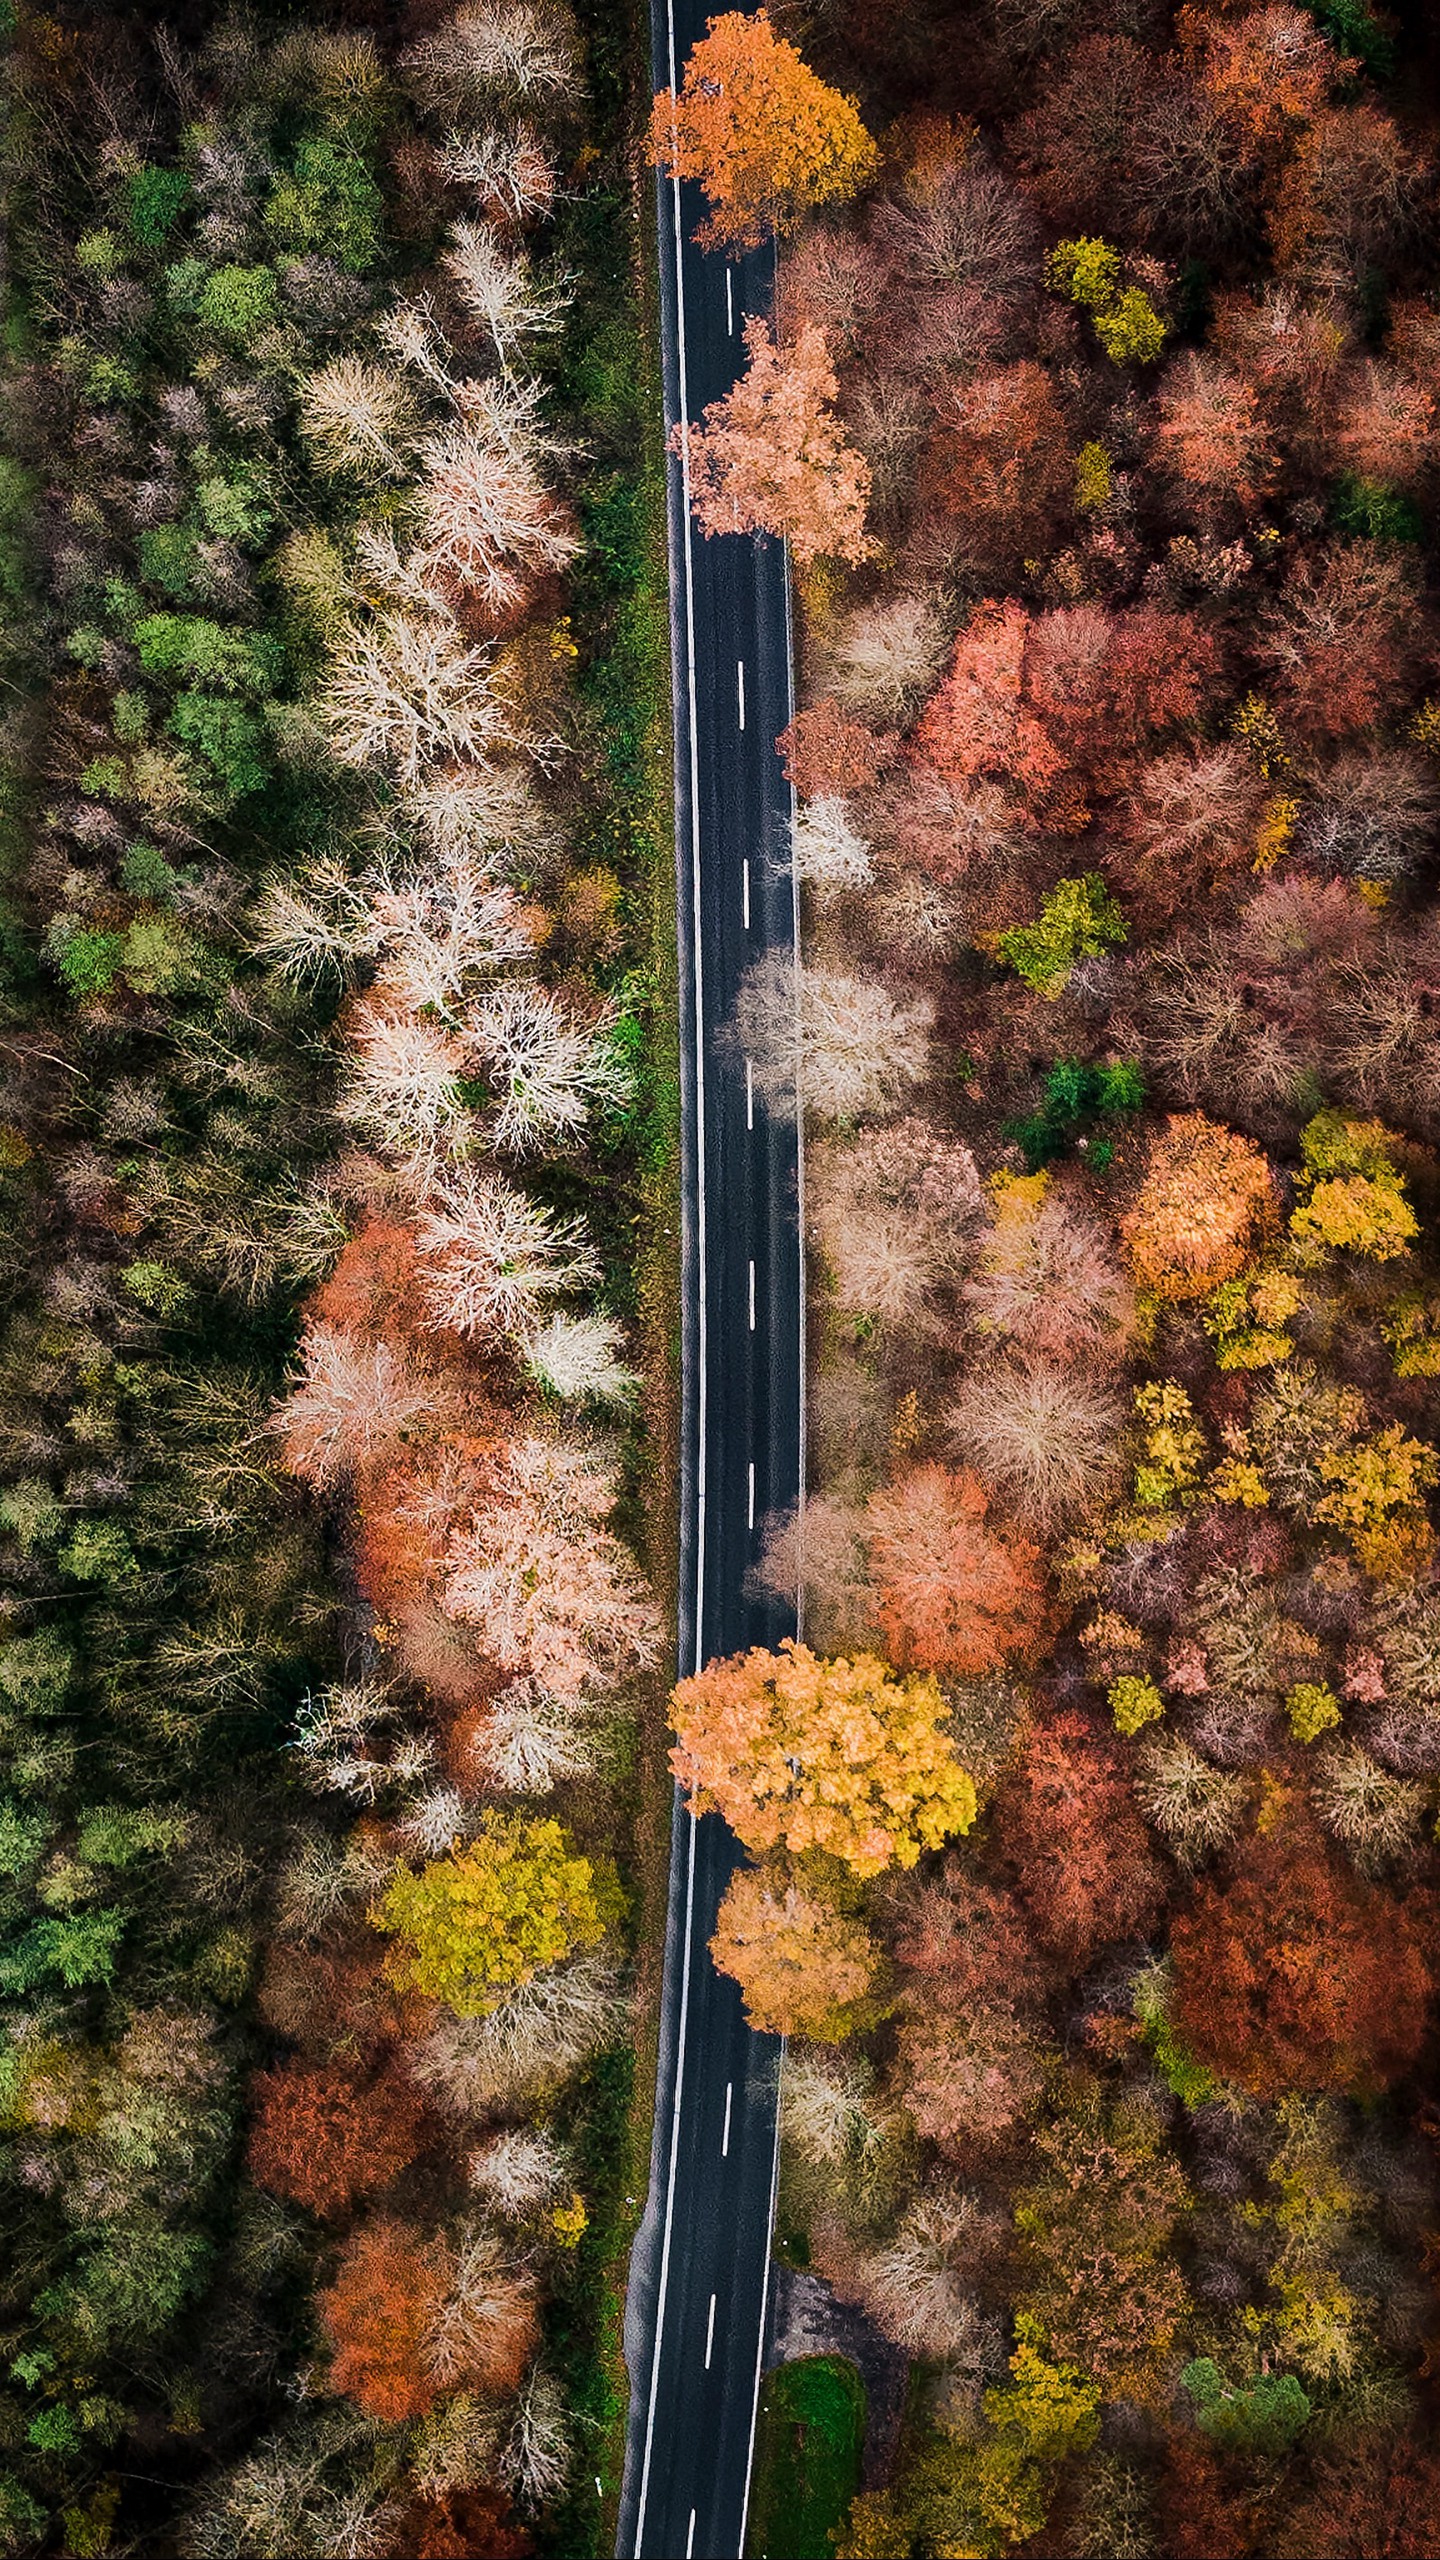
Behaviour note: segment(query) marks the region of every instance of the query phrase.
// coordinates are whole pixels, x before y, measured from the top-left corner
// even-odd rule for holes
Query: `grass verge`
[[[843,2357],[820,2356],[783,2364],[767,2377],[762,2395],[751,2499],[747,2560],[822,2560],[860,2485],[866,2416],[866,2388],[856,2367]]]

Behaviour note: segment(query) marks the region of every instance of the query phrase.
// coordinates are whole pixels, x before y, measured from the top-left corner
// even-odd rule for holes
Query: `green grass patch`
[[[859,2371],[844,2358],[824,2355],[784,2364],[767,2377],[761,2401],[747,2545],[748,2560],[824,2560],[860,2486],[866,2415],[866,2392]]]

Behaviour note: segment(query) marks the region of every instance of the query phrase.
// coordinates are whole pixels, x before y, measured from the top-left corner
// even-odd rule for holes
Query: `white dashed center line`
[[[709,2302],[709,2306],[704,2364],[706,2372],[711,2368],[716,2307],[716,2295],[712,2292]]]

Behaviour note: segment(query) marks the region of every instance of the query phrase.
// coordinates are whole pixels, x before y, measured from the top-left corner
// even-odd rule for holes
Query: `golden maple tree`
[[[705,246],[741,249],[757,246],[770,230],[787,231],[810,209],[847,200],[873,175],[879,156],[853,101],[811,72],[797,48],[774,32],[767,10],[749,15],[735,10],[709,20],[706,34],[691,51],[680,91],[662,90],[654,100],[650,133],[652,156],[667,173],[698,180],[711,211],[697,236]]]
[[[873,1654],[827,1660],[787,1638],[776,1653],[760,1648],[713,1662],[677,1686],[671,1703],[677,1738],[671,1762],[696,1811],[719,1810],[752,1852],[824,1850],[862,1876],[914,1865],[920,1853],[971,1827],[977,1809],[974,1782],[957,1761],[943,1727],[946,1704],[932,1675],[898,1678]]]
[[[837,2041],[874,2021],[874,2006],[868,2001],[880,1963],[879,1952],[862,1918],[849,1915],[788,1876],[772,1877],[761,1870],[740,1869],[732,1879],[721,1904],[710,1949],[717,1967],[739,1982],[750,2024],[762,2031]]]

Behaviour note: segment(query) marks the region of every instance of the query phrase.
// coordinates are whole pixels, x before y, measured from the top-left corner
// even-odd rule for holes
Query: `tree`
[[[1065,421],[1046,370],[1029,358],[955,384],[919,470],[918,502],[926,520],[936,510],[948,519],[958,543],[980,563],[1004,568],[1024,556],[1048,548],[1059,512],[1070,493],[1074,466],[1067,450]]]
[[[498,105],[537,101],[549,106],[563,103],[579,95],[578,36],[568,12],[533,0],[479,0],[479,5],[464,5],[407,52],[401,65],[421,107],[453,128]]]
[[[935,1302],[938,1293],[958,1282],[972,1262],[981,1206],[980,1182],[970,1150],[913,1116],[844,1141],[830,1138],[810,1151],[807,1161],[807,1200],[840,1309],[893,1324],[933,1329],[940,1321]]]
[[[848,1915],[792,1877],[744,1867],[733,1876],[722,1901],[709,1949],[718,1968],[739,1982],[749,2022],[757,2031],[837,2042],[868,2023],[875,2010],[872,1994],[881,1957],[862,1919]]]
[[[1017,1517],[1047,1534],[1078,1509],[1094,1506],[1116,1484],[1121,1407],[1104,1386],[1072,1369],[1039,1359],[1021,1363],[1001,1362],[970,1368],[949,1419],[957,1447],[977,1465]]]
[[[329,474],[384,481],[406,476],[419,423],[412,389],[403,375],[354,355],[339,355],[305,379],[300,390],[300,422],[303,433],[320,468]]]
[[[1048,1174],[996,1187],[993,1193],[993,1222],[983,1240],[977,1269],[964,1292],[979,1333],[1007,1337],[1024,1353],[1108,1366],[1122,1356],[1134,1322],[1130,1287],[1114,1261],[1108,1236],[1082,1209],[1048,1190]]]
[[[422,1259],[421,1287],[430,1324],[466,1335],[511,1333],[527,1339],[539,1329],[555,1297],[593,1286],[601,1274],[598,1259],[579,1218],[561,1219],[536,1204],[498,1173],[463,1169],[439,1180],[415,1224],[415,1244]]]
[[[1405,1904],[1352,1876],[1294,1813],[1240,1844],[1228,1879],[1198,1884],[1191,1905],[1173,1923],[1174,1988],[1171,2008],[1177,2032],[1196,2057],[1255,2095],[1271,2100],[1294,2088],[1371,2095],[1403,2074],[1413,2062],[1424,2034],[1430,1979],[1417,1918]]]
[[[418,491],[419,539],[411,560],[422,580],[442,573],[480,596],[491,615],[505,616],[523,602],[535,577],[563,568],[575,555],[579,542],[564,509],[548,490],[522,436],[493,437],[471,420],[462,420],[421,442],[416,457],[423,474]]]
[[[445,1394],[436,1381],[415,1369],[385,1343],[368,1343],[322,1325],[311,1325],[302,1340],[300,1374],[290,1396],[277,1409],[270,1426],[282,1439],[287,1466],[318,1490],[328,1490],[349,1473],[383,1453],[418,1424],[442,1412]]]
[[[451,1617],[478,1628],[485,1651],[509,1675],[528,1674],[557,1699],[574,1702],[605,1681],[653,1660],[658,1632],[655,1611],[628,1550],[608,1526],[619,1490],[613,1463],[600,1448],[530,1433],[517,1440],[492,1475],[483,1508],[475,1507],[451,1535],[446,1555],[445,1609]]]
[[[1179,1300],[1203,1296],[1244,1270],[1275,1226],[1278,1203],[1266,1158],[1252,1143],[1196,1114],[1171,1118],[1151,1143],[1146,1176],[1134,1207],[1120,1220],[1136,1279],[1162,1299]]]
[[[762,317],[746,321],[747,369],[731,391],[707,406],[699,428],[676,425],[671,450],[688,455],[692,512],[706,535],[761,531],[785,538],[801,566],[828,555],[857,565],[872,549],[864,528],[871,473],[862,456],[847,444],[834,407],[838,386],[822,333],[807,325],[783,351]]]
[[[347,624],[339,636],[321,707],[341,760],[357,766],[389,762],[400,778],[414,785],[432,761],[481,760],[498,745],[519,745],[505,705],[491,682],[492,657],[485,645],[468,643],[459,628],[439,609],[432,611],[400,606]]]
[[[798,808],[791,827],[792,856],[795,875],[822,899],[868,886],[873,874],[869,843],[858,831],[843,800],[822,796]]]
[[[1002,2002],[974,2010],[947,1998],[942,2005],[930,2000],[928,1984],[908,2009],[896,2041],[896,2092],[922,2136],[967,2166],[975,2154],[1003,2145],[1018,2123],[1033,2112],[1044,2092],[1043,2048],[1035,2025]]]
[[[446,2297],[440,2250],[399,2221],[381,2220],[366,2226],[349,2241],[334,2282],[318,2295],[319,2313],[332,2347],[330,2378],[333,2389],[357,2401],[371,2416],[389,2424],[403,2424],[424,2414],[438,2397],[441,2385],[429,2367],[426,2350]]]
[[[482,1815],[473,1841],[419,1872],[398,1873],[370,1914],[374,1926],[402,1942],[393,1960],[399,1979],[431,1998],[442,1999],[462,2017],[482,2017],[507,1989],[601,1941],[615,1906],[614,1876],[575,1850],[568,1833],[553,1819],[532,1819],[491,1811]]]
[[[914,752],[953,784],[964,785],[987,776],[1013,783],[1023,791],[1042,796],[1064,771],[1064,761],[1023,698],[1025,655],[1031,624],[1024,607],[1012,600],[980,603],[956,641],[949,670],[926,709],[915,733]]]
[[[773,1115],[793,1118],[798,1105],[826,1119],[854,1118],[892,1108],[927,1071],[933,1008],[927,997],[893,995],[880,981],[836,968],[803,967],[797,972],[791,954],[777,948],[749,966],[740,984],[730,1037],[753,1064],[755,1081]]]
[[[969,1828],[977,1809],[973,1782],[956,1761],[942,1729],[945,1705],[932,1677],[896,1678],[869,1653],[827,1662],[788,1638],[775,1653],[760,1649],[714,1661],[700,1674],[680,1681],[672,1697],[676,1741],[671,1763],[696,1812],[720,1810],[746,1847],[760,1855],[782,1846],[795,1855],[818,1848],[865,1876],[915,1864],[921,1850]]]
[[[793,229],[806,212],[853,197],[877,168],[877,155],[853,101],[817,78],[791,43],[775,34],[766,9],[749,16],[732,10],[709,20],[706,35],[691,49],[680,93],[664,89],[655,99],[650,126],[651,155],[668,174],[699,180],[711,209],[699,236],[706,245],[735,250],[758,246],[768,231]]]
[[[1192,350],[1176,359],[1164,378],[1157,405],[1155,449],[1162,466],[1199,499],[1203,512],[1219,512],[1230,499],[1246,512],[1255,505],[1274,477],[1276,457],[1269,443],[1256,391],[1240,373],[1214,356]]]
[[[1045,1613],[1038,1550],[1027,1541],[1006,1538],[986,1525],[990,1497],[974,1474],[929,1463],[871,1496],[865,1512],[867,1559],[876,1594],[876,1618],[895,1661],[916,1670],[970,1676],[994,1669],[1007,1658],[1034,1656],[1044,1639]]]
[[[414,2158],[423,2140],[424,2115],[413,2091],[392,2075],[367,2085],[339,2066],[292,2061],[256,2076],[252,2084],[252,2120],[248,2156],[249,2171],[259,2184],[328,2219],[345,2213],[356,2201],[381,2194]]]
[[[1101,1945],[1146,1930],[1164,1904],[1164,1884],[1116,1744],[1076,1711],[1064,1710],[1034,1732],[1017,1775],[1003,1782],[996,1809],[1000,1846],[1014,1865],[1018,1893],[1037,1940],[1073,1970],[1082,1968]]]
[[[1110,2396],[1152,2403],[1169,2394],[1171,2349],[1188,2305],[1186,2286],[1175,2259],[1174,2231],[1192,2201],[1180,2167],[1166,2145],[1164,2116],[1143,2098],[1110,2098],[1098,2081],[1077,2073],[1034,2134],[1038,2176],[1016,2199],[1015,2218],[1021,2236],[1023,2315],[1038,2323],[1054,2352],[1077,2363]]]
[[[1238,127],[1252,144],[1270,157],[1323,108],[1332,85],[1358,66],[1341,61],[1307,12],[1295,6],[1273,5],[1252,9],[1236,17],[1222,20],[1191,5],[1181,10],[1176,31],[1202,87],[1226,119]]]
[[[832,796],[841,798],[867,788],[879,771],[887,742],[861,723],[849,718],[836,698],[825,695],[798,714],[776,740],[785,775],[802,799]]]
[[[1361,364],[1347,387],[1336,429],[1336,445],[1351,470],[1362,478],[1403,487],[1413,483],[1425,469],[1431,456],[1436,400],[1431,392],[1408,377],[1398,365],[1370,357]]]
[[[1277,708],[1306,738],[1325,740],[1376,727],[1411,673],[1420,626],[1412,572],[1398,552],[1369,541],[1355,541],[1320,552],[1297,555],[1277,606],[1262,620],[1257,652],[1275,676]]]
[[[1375,2560],[1428,2560],[1440,2543],[1440,2458],[1431,2446],[1411,2431],[1373,2429],[1347,2437],[1339,2448],[1320,2455],[1309,2491],[1298,2498],[1279,2534],[1277,2548],[1285,2560],[1348,2560],[1362,2552]]]

